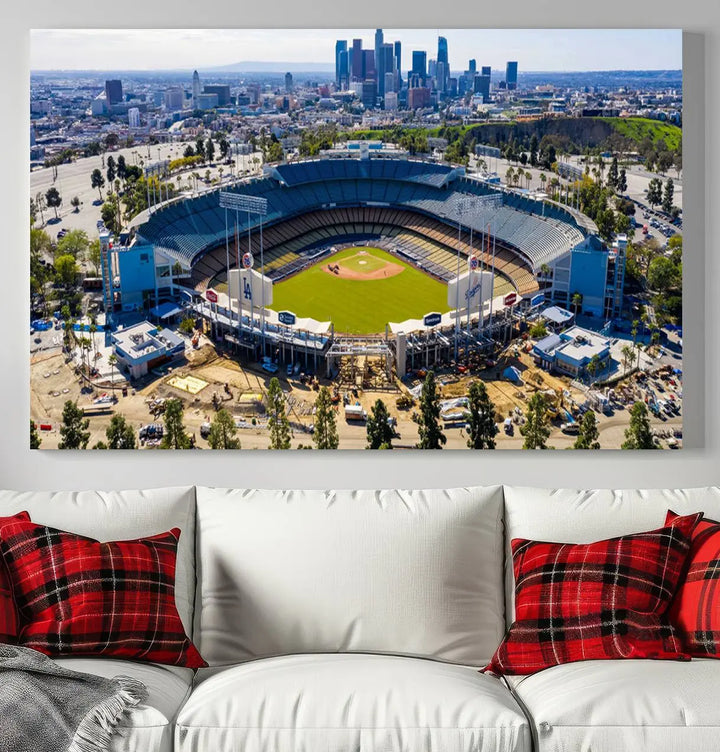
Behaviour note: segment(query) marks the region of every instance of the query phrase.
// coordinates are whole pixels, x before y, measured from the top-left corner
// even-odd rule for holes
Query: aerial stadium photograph
[[[31,34],[30,130],[30,447],[40,449],[527,449],[628,450],[682,449],[683,423],[682,288],[682,33],[671,29],[36,29]]]

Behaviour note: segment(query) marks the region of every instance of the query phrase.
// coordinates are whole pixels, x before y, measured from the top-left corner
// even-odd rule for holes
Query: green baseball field
[[[399,322],[412,318],[419,318],[431,311],[444,312],[448,310],[446,285],[434,279],[406,263],[396,256],[377,248],[363,246],[346,249],[324,259],[308,269],[286,280],[274,285],[272,308],[277,311],[288,310],[301,317],[309,317],[322,321],[333,321],[336,331],[355,334],[382,333],[389,321]]]

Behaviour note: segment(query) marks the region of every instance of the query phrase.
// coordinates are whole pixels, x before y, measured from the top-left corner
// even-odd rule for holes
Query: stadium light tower
[[[469,198],[459,199],[456,205],[458,217],[458,235],[457,258],[456,291],[455,328],[454,347],[454,359],[457,367],[458,353],[458,344],[460,333],[459,298],[459,281],[461,265],[460,251],[461,245],[461,235],[462,221],[466,213],[470,212],[475,210],[475,202]]]
[[[260,216],[260,247],[261,273],[264,278],[263,224],[263,217],[268,214],[268,199],[251,195],[239,194],[229,191],[220,191],[219,196],[220,207],[225,209],[226,235],[226,251],[227,277],[228,283],[230,269],[227,212],[228,208],[236,212],[236,229],[239,225],[239,212],[247,212],[248,218],[248,253],[250,253],[251,234],[250,219],[251,215]],[[262,288],[262,338],[263,356],[265,353],[265,292],[263,283]],[[236,236],[236,261],[238,270],[240,269],[239,246],[239,237]],[[242,325],[242,312],[241,301],[238,300],[239,330]]]

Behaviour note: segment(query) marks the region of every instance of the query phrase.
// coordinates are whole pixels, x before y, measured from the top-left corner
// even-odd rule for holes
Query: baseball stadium
[[[567,207],[466,174],[464,168],[403,156],[366,152],[332,155],[265,167],[262,176],[242,180],[196,196],[170,200],[136,220],[134,248],[153,248],[156,269],[163,262],[173,267],[165,294],[190,300],[198,315],[205,317],[223,338],[259,359],[270,347],[285,361],[302,356],[327,360],[329,374],[334,358],[359,351],[385,356],[400,376],[416,357],[458,357],[459,348],[486,348],[507,335],[517,304],[542,304],[546,299],[568,304],[572,288],[588,287],[587,305],[597,296],[599,315],[611,316],[622,293],[622,280],[613,297],[612,256],[596,236],[597,228],[587,217]],[[572,280],[572,255],[580,251],[604,257],[601,266],[575,265],[591,280]],[[233,274],[255,274],[252,284],[237,282],[233,294]],[[483,275],[491,284],[473,285],[473,274]],[[119,310],[117,293],[108,310]],[[250,300],[244,309],[240,288]]]

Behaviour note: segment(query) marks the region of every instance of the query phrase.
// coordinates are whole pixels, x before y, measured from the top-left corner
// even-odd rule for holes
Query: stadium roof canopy
[[[434,217],[452,226],[461,225],[478,233],[488,231],[519,252],[534,271],[571,250],[593,231],[594,225],[582,222],[566,208],[549,202],[544,203],[463,175],[463,169],[419,160],[397,159],[346,159],[309,160],[270,167],[265,176],[237,182],[226,190],[267,199],[269,209],[262,222],[266,227],[312,211],[349,206],[375,206],[405,209]],[[244,233],[259,227],[260,217],[223,210],[219,204],[218,189],[196,197],[174,200],[135,222],[140,240],[154,244],[169,256],[191,266],[207,251],[224,243],[226,235],[226,216],[232,232]]]

